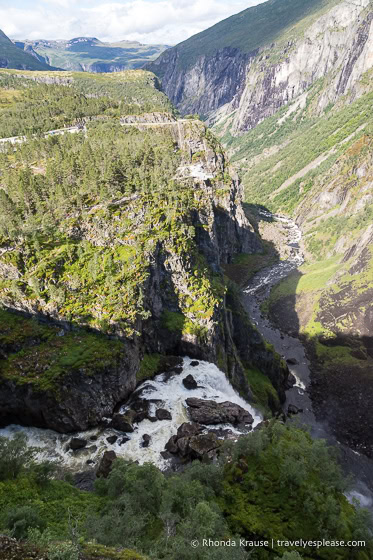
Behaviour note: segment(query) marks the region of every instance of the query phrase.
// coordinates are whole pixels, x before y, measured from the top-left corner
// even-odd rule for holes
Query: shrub
[[[15,479],[20,474],[22,470],[27,469],[32,463],[37,451],[37,449],[33,447],[27,447],[27,437],[21,433],[16,433],[14,437],[11,439],[0,437],[0,480]]]
[[[12,536],[18,539],[23,539],[27,537],[29,528],[38,528],[39,530],[45,528],[46,524],[34,507],[28,506],[20,506],[9,510],[6,515],[6,526],[9,530],[11,535]]]

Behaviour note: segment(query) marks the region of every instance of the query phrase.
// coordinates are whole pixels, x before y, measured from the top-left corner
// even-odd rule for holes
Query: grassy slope
[[[293,111],[291,106],[285,107],[243,136],[234,138],[226,133],[223,139],[240,171],[245,187],[246,201],[263,204],[273,211],[293,215],[302,226],[307,263],[273,289],[269,299],[263,306],[276,322],[291,332],[300,332],[307,339],[318,377],[318,387],[326,395],[334,395],[326,406],[333,407],[337,402],[339,411],[348,410],[348,406],[355,406],[360,394],[370,394],[373,384],[373,355],[371,342],[373,301],[373,250],[370,229],[373,222],[372,169],[371,157],[373,142],[371,71],[362,78],[360,88],[364,88],[365,94],[351,103],[348,98],[342,98],[333,106],[329,105],[321,116],[317,109],[319,99],[329,84],[327,77],[313,85],[308,92],[306,105]],[[356,414],[356,425],[351,426],[352,442],[361,440],[363,420]],[[342,438],[346,436],[342,412],[336,412],[336,427]],[[367,431],[364,436],[367,449],[371,448],[370,436]],[[352,376],[355,395],[350,394]],[[365,408],[361,408],[362,415],[370,413]]]
[[[0,60],[5,62],[1,64],[7,66],[5,67],[32,70],[53,70],[48,65],[40,62],[35,58],[14,45],[6,35],[0,30]]]
[[[185,69],[193,65],[201,55],[212,56],[218,51],[225,47],[237,48],[244,52],[250,52],[273,41],[293,39],[295,34],[299,33],[314,15],[330,5],[334,4],[337,0],[268,0],[268,1],[245,10],[220,22],[208,29],[193,36],[175,47],[178,53],[178,65],[180,69]],[[162,54],[156,65],[147,66],[162,77],[166,69],[162,65]]]

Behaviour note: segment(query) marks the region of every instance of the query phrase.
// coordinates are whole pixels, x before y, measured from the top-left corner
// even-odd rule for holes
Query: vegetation
[[[261,560],[279,558],[334,559],[336,551],[340,560],[366,560],[371,553],[372,543],[368,528],[369,518],[363,510],[356,510],[342,494],[346,486],[332,452],[323,441],[313,441],[306,432],[276,423],[239,439],[237,443],[226,442],[217,464],[192,463],[181,472],[165,475],[150,463],[140,466],[117,459],[108,479],[97,479],[95,492],[90,493],[78,490],[64,481],[50,478],[50,473],[42,479],[36,477],[36,465],[29,461],[34,449],[27,449],[21,435],[5,443],[0,438],[0,449],[16,456],[21,468],[14,472],[4,454],[0,453],[0,495],[3,506],[0,516],[0,531],[28,540],[31,545],[47,550],[49,560],[60,558],[55,551],[69,550],[68,560],[73,560],[79,551],[84,557],[123,560],[141,559],[144,555],[155,560],[174,558],[224,560],[254,558]],[[287,548],[277,544],[277,540],[316,539],[337,540],[366,540],[366,547],[305,549]],[[239,546],[239,537],[249,541],[275,539],[274,547]],[[234,542],[235,546],[203,546],[203,539]],[[199,546],[192,548],[191,540],[199,540]],[[306,509],[307,515],[298,516]]]
[[[101,75],[68,72],[48,73],[22,72],[22,76],[15,71],[0,70],[0,90],[6,93],[16,91],[17,95],[12,98],[9,104],[9,97],[5,106],[0,108],[1,121],[0,137],[4,138],[22,135],[42,133],[61,128],[66,125],[70,126],[85,120],[119,119],[121,115],[135,114],[151,111],[172,111],[172,107],[166,96],[157,89],[157,81],[151,73],[143,71],[127,71]]]
[[[69,333],[56,326],[44,325],[35,320],[0,309],[0,344],[5,354],[0,358],[0,377],[12,380],[19,384],[31,384],[35,389],[43,391],[50,390],[56,390],[56,383],[63,374],[83,372],[87,375],[93,375],[98,372],[105,372],[109,367],[114,368],[119,367],[123,351],[121,342],[117,340],[111,340],[101,334],[89,332],[77,328]]]
[[[238,138],[228,137],[224,139],[228,146],[236,151],[232,160],[242,164],[243,181],[245,186],[245,195],[248,201],[263,204],[272,210],[285,212],[291,214],[314,187],[318,177],[324,176],[342,154],[348,150],[349,146],[365,133],[372,118],[373,93],[367,93],[352,104],[336,108],[323,118],[309,113],[309,107],[299,108],[294,118],[294,113],[282,122],[280,117],[285,115],[289,108],[285,107],[278,114],[265,120],[253,130]],[[263,159],[245,172],[246,161],[265,150],[277,146],[274,154]],[[310,92],[310,99],[319,92],[320,85],[318,82]],[[321,155],[326,159],[320,163],[316,161]],[[350,135],[356,132],[356,136],[349,140]],[[367,127],[359,132],[361,125]]]
[[[223,292],[219,280],[215,279],[196,249],[194,229],[187,212],[204,205],[203,193],[191,189],[189,182],[178,186],[172,178],[181,160],[181,155],[170,133],[164,130],[143,133],[134,128],[125,129],[114,122],[94,122],[87,137],[79,134],[32,140],[0,155],[3,171],[0,195],[5,210],[0,217],[1,244],[4,249],[2,260],[10,269],[18,268],[24,272],[16,279],[11,275],[0,279],[0,289],[5,303],[22,298],[34,303],[47,302],[68,320],[110,331],[115,323],[126,334],[132,334],[137,317],[149,317],[142,287],[148,276],[148,256],[159,241],[171,252],[194,260],[188,286],[188,295],[181,296],[180,305],[184,312],[205,319],[211,315]],[[128,219],[129,213],[139,218]],[[193,331],[193,323],[186,326]],[[105,223],[105,235],[101,232]]]
[[[138,382],[140,382],[153,377],[159,372],[159,367],[163,357],[159,354],[145,354],[141,362],[139,370],[136,377]]]

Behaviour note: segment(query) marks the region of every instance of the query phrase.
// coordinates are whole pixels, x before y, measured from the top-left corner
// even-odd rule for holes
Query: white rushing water
[[[88,431],[65,435],[59,434],[53,431],[12,425],[0,430],[0,436],[10,437],[15,433],[21,431],[27,435],[29,445],[39,447],[38,460],[48,460],[60,463],[73,471],[83,470],[87,468],[87,460],[97,464],[105,450],[114,450],[118,457],[141,463],[150,462],[163,469],[167,468],[168,461],[162,457],[161,453],[170,437],[175,434],[182,423],[190,421],[187,414],[185,401],[189,396],[219,402],[229,401],[238,404],[252,415],[254,419],[253,428],[261,421],[262,417],[250,404],[240,397],[229,382],[224,373],[211,363],[200,361],[198,366],[191,366],[192,359],[184,357],[182,373],[173,375],[161,374],[139,386],[137,391],[141,391],[140,398],[152,401],[150,412],[152,416],[157,408],[164,408],[171,413],[173,419],[153,422],[146,419],[136,425],[134,433],[124,434],[110,428],[93,429]],[[88,440],[87,447],[76,451],[68,450],[68,443],[73,436]],[[189,390],[184,387],[182,380],[191,373],[198,385],[197,389]],[[150,447],[145,448],[141,446],[144,434],[151,435]],[[116,434],[119,439],[113,444],[109,444],[106,438]],[[227,428],[235,433],[235,429],[230,425],[217,425],[209,428]],[[129,437],[129,441],[119,445],[124,437]],[[126,406],[122,406],[121,412],[126,412]]]

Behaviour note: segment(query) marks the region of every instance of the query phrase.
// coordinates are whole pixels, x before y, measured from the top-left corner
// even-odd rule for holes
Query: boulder
[[[289,372],[288,377],[285,384],[285,389],[288,390],[292,388],[296,383],[296,379],[294,375],[293,374]]]
[[[195,367],[199,365],[199,361],[195,360],[191,361],[190,365],[193,367]]]
[[[126,437],[123,437],[119,442],[119,446],[123,445],[124,444],[129,441],[130,441],[130,438]]]
[[[182,382],[186,389],[191,390],[195,389],[198,387],[197,383],[194,378],[190,373],[188,376],[184,378]]]
[[[182,438],[177,439],[177,442],[178,454],[182,456],[180,457],[185,457],[188,453],[189,442],[190,438],[186,437],[182,437]]]
[[[113,444],[117,441],[118,437],[119,436],[113,435],[108,437],[107,436],[106,440],[109,444]]]
[[[184,423],[178,428],[177,433],[177,438],[187,437],[191,437],[200,433],[204,430],[203,429],[200,425],[191,423]]]
[[[241,424],[248,425],[252,424],[254,420],[250,413],[237,404],[227,401],[220,403],[210,400],[205,400],[197,398],[188,398],[186,401],[190,418],[194,422],[207,425],[225,423],[229,423],[234,425]]]
[[[95,476],[100,477],[107,478],[110,473],[112,469],[113,462],[115,461],[117,457],[115,452],[113,451],[105,451],[104,454],[101,459],[98,469]]]
[[[133,422],[138,423],[142,422],[144,419],[148,418],[149,414],[149,408],[150,404],[148,400],[140,398],[135,399],[130,405],[131,409],[127,414],[127,416],[131,417]]]
[[[177,434],[172,436],[167,443],[165,447],[167,453],[179,456],[183,461],[183,462],[196,459],[203,460],[211,459],[221,444],[216,434],[214,433],[202,434],[203,428],[197,424],[185,423],[179,427]]]
[[[168,441],[165,446],[166,451],[171,453],[175,454],[178,452],[177,439],[177,435],[173,435]]]
[[[298,408],[296,405],[290,404],[288,406],[288,414],[292,415],[297,414],[304,411],[302,410],[304,409]]]
[[[69,443],[69,448],[73,450],[78,450],[84,448],[87,444],[89,442],[85,439],[79,438],[75,438],[75,437],[71,439]]]
[[[285,361],[290,365],[296,365],[300,363],[296,360],[298,359],[293,358],[289,358]]]
[[[156,410],[156,418],[159,420],[172,420],[172,416],[170,412],[167,410],[161,408]]]
[[[120,414],[121,413],[117,413],[113,415],[112,420],[110,424],[110,427],[122,432],[129,433],[133,432],[134,430],[131,419],[130,419],[128,415]]]
[[[142,437],[142,441],[141,446],[145,448],[150,446],[149,445],[151,440],[151,436],[148,434],[144,434]]]
[[[207,434],[201,434],[191,437],[189,441],[189,451],[191,458],[202,459],[213,451],[217,450],[221,446],[221,442],[216,435],[217,434],[209,433]]]

